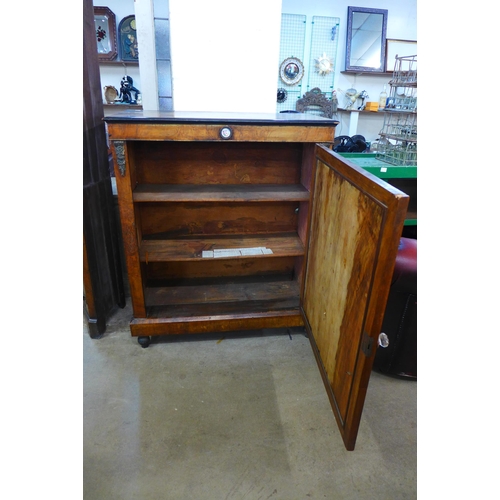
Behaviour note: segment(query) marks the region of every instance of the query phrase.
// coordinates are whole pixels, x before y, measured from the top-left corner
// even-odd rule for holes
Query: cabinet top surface
[[[187,123],[194,124],[213,123],[259,125],[309,125],[331,127],[335,127],[339,122],[331,119],[311,114],[303,113],[247,113],[225,112],[186,112],[176,111],[172,112],[160,111],[134,110],[128,109],[104,117],[105,121],[111,123],[125,123],[129,122],[142,123]]]

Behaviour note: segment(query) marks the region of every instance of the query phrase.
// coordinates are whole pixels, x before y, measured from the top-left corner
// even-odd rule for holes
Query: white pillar
[[[153,0],[134,0],[134,4],[136,21],[137,36],[139,47],[139,66],[141,82],[142,104],[144,110],[159,110],[157,75],[154,19]]]
[[[357,129],[359,116],[359,111],[351,111],[349,114],[349,130],[348,135],[351,137],[357,133]]]

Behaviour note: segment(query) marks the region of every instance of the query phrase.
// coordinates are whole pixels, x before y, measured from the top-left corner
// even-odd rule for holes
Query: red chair
[[[401,238],[383,323],[382,330],[388,337],[389,343],[387,348],[378,347],[373,367],[377,372],[412,380],[417,380],[417,239]]]

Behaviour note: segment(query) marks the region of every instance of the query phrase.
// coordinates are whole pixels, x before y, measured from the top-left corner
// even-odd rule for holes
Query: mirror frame
[[[387,24],[388,10],[384,9],[380,9],[348,6],[347,38],[346,42],[345,71],[368,72],[385,72],[386,45],[386,38]],[[382,27],[380,52],[381,56],[381,63],[379,67],[375,68],[371,67],[355,66],[350,64],[351,50],[353,13],[365,13],[382,14],[383,18]]]

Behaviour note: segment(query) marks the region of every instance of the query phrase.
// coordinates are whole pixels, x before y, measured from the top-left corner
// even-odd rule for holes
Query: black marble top
[[[211,112],[153,111],[128,109],[104,117],[105,121],[111,123],[139,122],[156,123],[212,123],[235,124],[278,125],[295,125],[336,126],[338,121],[311,114],[303,113],[247,113],[225,112]]]

